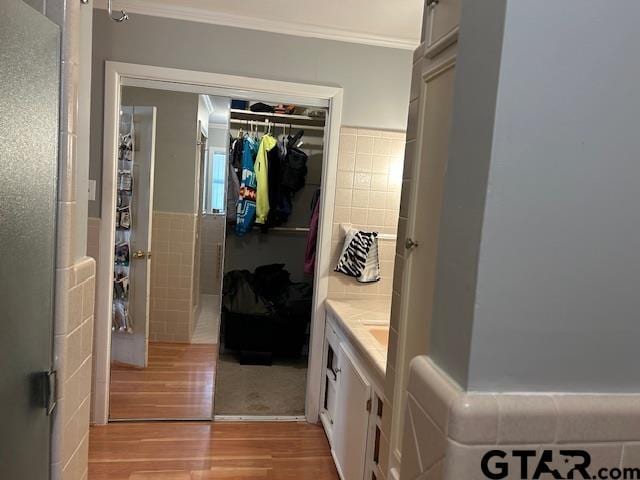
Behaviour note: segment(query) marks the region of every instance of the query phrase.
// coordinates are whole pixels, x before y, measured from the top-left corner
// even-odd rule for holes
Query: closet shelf
[[[300,126],[304,126],[308,127],[312,126],[324,128],[326,122],[325,118],[319,118],[303,115],[287,114],[283,114],[264,112],[253,112],[248,110],[230,109],[230,115],[231,121],[260,121],[264,122],[268,119],[270,123],[275,123],[285,125]]]
[[[270,125],[279,128],[284,128],[289,127],[298,129],[324,131],[324,127],[318,126],[301,125],[296,123],[292,123],[286,122],[285,123],[279,122],[255,121],[251,120],[231,119],[229,124],[240,124],[244,126],[248,131],[249,127],[249,123],[256,125],[263,125],[265,126]]]

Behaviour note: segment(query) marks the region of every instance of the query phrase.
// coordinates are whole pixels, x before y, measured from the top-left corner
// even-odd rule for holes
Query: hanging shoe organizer
[[[130,314],[129,275],[130,271],[132,220],[132,199],[134,188],[133,168],[134,160],[134,145],[135,137],[133,115],[129,113],[121,113],[119,130],[118,178],[117,193],[116,222],[113,290],[112,319],[112,331],[117,332],[133,333],[133,323]]]

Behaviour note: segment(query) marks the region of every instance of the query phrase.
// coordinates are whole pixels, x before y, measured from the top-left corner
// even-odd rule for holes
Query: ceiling
[[[422,19],[423,0],[113,0],[113,10],[124,9],[133,14],[137,13],[281,33],[310,37],[329,39],[397,48],[414,49],[420,42],[420,31]],[[106,0],[95,0],[97,8],[106,8]]]

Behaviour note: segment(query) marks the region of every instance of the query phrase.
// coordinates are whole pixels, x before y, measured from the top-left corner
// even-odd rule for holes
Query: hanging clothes
[[[287,219],[280,214],[280,209],[282,193],[281,189],[282,167],[282,163],[284,156],[284,143],[279,141],[276,147],[272,148],[267,154],[268,166],[269,198],[269,203],[270,207],[266,225],[263,229],[265,231],[270,227],[276,227],[282,225]]]
[[[266,224],[270,208],[269,195],[269,186],[268,163],[267,156],[270,151],[276,147],[277,143],[276,139],[269,134],[265,134],[262,138],[258,151],[255,164],[255,171],[257,184],[256,213],[256,223],[262,225]]]
[[[240,196],[240,182],[236,170],[233,165],[229,163],[227,194],[227,207],[226,211],[227,221],[234,225],[237,221],[237,207]]]
[[[240,195],[240,180],[242,169],[242,154],[243,136],[241,131],[240,136],[236,139],[230,136],[230,145],[227,182],[227,197],[226,216],[228,224],[235,224],[237,220],[237,205]]]
[[[319,188],[314,195],[312,202],[312,215],[310,220],[309,231],[305,250],[304,269],[305,274],[313,275],[315,270],[316,252],[317,238],[319,222],[320,194]]]
[[[257,141],[247,135],[243,141],[242,170],[242,177],[240,185],[240,191],[239,200],[237,206],[237,221],[235,231],[238,236],[242,236],[251,230],[255,218],[256,208],[256,189],[257,185],[254,167],[254,161],[256,157],[258,146]]]
[[[234,169],[239,182],[241,180],[242,164],[243,153],[244,135],[242,134],[242,130],[240,130],[240,135],[236,140],[232,142],[231,153],[231,164]]]
[[[288,190],[293,195],[304,187],[306,180],[308,155],[298,147],[300,140],[304,134],[304,130],[299,130],[296,135],[288,137],[287,149],[287,153],[284,161],[282,179],[282,186]]]

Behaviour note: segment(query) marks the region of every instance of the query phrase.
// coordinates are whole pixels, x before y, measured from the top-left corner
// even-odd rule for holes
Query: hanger
[[[108,4],[107,7],[109,18],[114,21],[118,23],[121,23],[129,19],[127,12],[123,10],[120,11],[120,16],[118,17],[114,17],[112,13],[112,0],[108,0]]]

